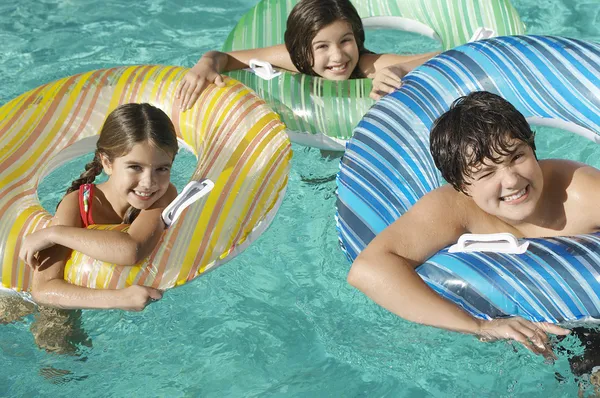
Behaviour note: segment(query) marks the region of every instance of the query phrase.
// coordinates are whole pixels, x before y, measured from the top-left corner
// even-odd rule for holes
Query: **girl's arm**
[[[384,95],[391,93],[400,87],[402,83],[402,78],[412,70],[440,53],[438,52],[431,52],[422,54],[414,55],[380,54],[363,54],[360,59],[359,63],[359,67],[363,73],[367,78],[373,78],[373,85],[370,97],[377,101]]]
[[[191,108],[201,93],[208,84],[213,83],[220,87],[224,86],[223,78],[219,73],[242,69],[248,67],[250,59],[257,59],[268,62],[276,67],[297,72],[295,67],[284,44],[262,48],[227,52],[211,51],[204,54],[195,65],[186,74],[177,89],[176,93],[176,97],[181,99],[181,103],[180,107],[184,111]]]
[[[126,266],[135,265],[151,253],[160,239],[165,226],[161,216],[162,211],[177,195],[175,187],[171,184],[166,194],[149,209],[141,212],[131,225],[126,233],[118,231],[96,230],[81,228],[81,220],[78,227],[70,223],[62,222],[29,235],[25,239],[21,251],[21,256],[26,263],[35,266],[41,265],[35,260],[35,253],[55,245],[60,245],[72,250],[78,251],[99,260]],[[65,197],[61,206],[68,207],[78,206],[77,195],[72,194]],[[57,212],[55,218],[60,219],[65,217],[70,218],[74,213],[79,217],[78,208],[67,214]]]
[[[35,268],[33,272],[31,295],[37,303],[49,306],[63,308],[95,308],[100,309],[115,308],[138,311],[142,310],[150,301],[157,300],[162,297],[162,293],[155,289],[143,286],[132,286],[125,289],[115,290],[99,290],[76,286],[68,283],[64,279],[64,270],[66,259],[70,256],[71,250],[63,246],[54,245],[49,248],[40,252],[38,258],[40,266]],[[76,192],[75,195],[68,195],[61,203],[52,222],[52,227],[61,224],[82,230]]]
[[[135,285],[124,289],[94,289],[72,285],[64,280],[64,269],[66,260],[72,251],[63,246],[56,245],[39,253],[40,266],[34,269],[32,281],[31,295],[36,303],[48,306],[69,309],[111,309],[115,308],[132,311],[142,311],[149,302],[159,300],[162,296],[162,292],[153,288]]]
[[[478,335],[490,339],[514,339],[535,353],[551,356],[552,352],[547,345],[547,332],[558,334],[568,334],[566,330],[548,323],[533,323],[518,317],[488,321],[476,319],[451,302],[441,297],[428,286],[416,272],[415,268],[442,248],[456,241],[462,233],[468,232],[468,217],[477,212],[472,207],[466,207],[465,203],[451,187],[447,185],[428,194],[421,199],[406,213],[376,237],[358,257],[353,264],[348,277],[349,283],[358,288],[378,304],[401,317],[410,321],[454,331]]]

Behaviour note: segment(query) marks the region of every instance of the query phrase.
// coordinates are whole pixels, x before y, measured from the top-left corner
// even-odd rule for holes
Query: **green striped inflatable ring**
[[[350,138],[354,127],[374,102],[369,96],[371,89],[371,79],[357,79],[345,81],[329,81],[322,78],[287,72],[271,80],[264,80],[253,73],[245,70],[228,73],[232,77],[253,89],[280,115],[288,130],[291,140],[304,145],[335,150],[344,150],[346,140]],[[441,42],[443,51],[467,42],[479,26],[491,29],[499,36],[523,34],[525,29],[516,11],[509,0],[352,0],[354,5],[363,19],[365,29],[376,28],[394,29],[419,33]],[[229,35],[223,47],[223,51],[229,51],[264,47],[283,43],[287,18],[293,7],[301,0],[262,0],[243,16]]]

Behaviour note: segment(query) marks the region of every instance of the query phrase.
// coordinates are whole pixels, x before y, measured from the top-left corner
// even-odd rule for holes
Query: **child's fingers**
[[[392,87],[395,89],[399,89],[400,88],[402,84],[402,80],[396,76],[395,75],[391,76],[387,75],[389,76],[384,76],[381,81],[381,83],[387,86]]]
[[[557,335],[566,335],[571,333],[572,332],[568,329],[563,328],[555,324],[550,323],[546,322],[541,322],[536,324],[540,327],[539,328],[548,333],[551,333]]]
[[[195,87],[193,89],[191,85],[189,86],[188,86],[185,92],[183,101],[182,102],[182,110],[185,111],[189,108],[189,105],[190,99],[193,94]],[[197,82],[196,85],[198,84]]]
[[[377,91],[373,90],[372,90],[369,96],[370,96],[370,98],[376,101],[378,101],[381,97],[381,96]]]
[[[162,298],[163,294],[163,293],[161,290],[153,289],[150,292],[150,297],[154,300],[158,300]]]
[[[21,259],[33,270],[39,265],[36,257],[35,256],[36,252],[24,251],[26,252],[21,255]]]
[[[397,90],[397,88],[393,86],[386,84],[378,84],[375,88],[377,91],[387,93],[385,94],[389,94]]]
[[[225,85],[224,80],[222,75],[218,74],[214,81],[217,86],[220,87],[224,87]]]
[[[394,86],[398,89],[402,83],[402,81],[401,77],[397,74],[390,70],[389,70],[384,74],[383,79],[386,83],[387,84]]]
[[[182,91],[186,85],[187,83],[187,82],[184,78],[179,84],[176,90],[176,94],[175,95],[177,99],[179,99],[181,95]]]
[[[200,95],[201,91],[202,91],[203,85],[198,85],[193,91],[186,108],[186,110],[192,107],[193,105],[197,100]]]

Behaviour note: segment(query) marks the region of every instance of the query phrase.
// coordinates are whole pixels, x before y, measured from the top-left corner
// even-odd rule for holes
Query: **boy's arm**
[[[468,232],[472,209],[468,208],[467,202],[449,186],[445,186],[428,194],[421,199],[405,214],[375,238],[354,262],[347,280],[384,308],[410,321],[454,331],[479,335],[491,339],[505,338],[517,340],[533,352],[545,355],[552,355],[546,344],[547,340],[546,331],[558,334],[569,333],[557,326],[544,323],[533,323],[520,318],[513,318],[490,321],[485,321],[476,319],[451,302],[446,300],[433,291],[416,273],[415,268],[445,246],[455,242],[462,233]]]
[[[403,318],[411,321],[462,332],[475,333],[478,329],[477,321],[457,306],[442,298],[426,285],[414,269],[438,251],[451,243],[456,242],[462,233],[467,232],[461,212],[454,208],[456,202],[452,200],[456,196],[447,186],[427,194],[421,199],[407,212],[375,238],[356,259],[348,276],[348,281],[380,305]]]
[[[284,44],[277,45],[261,48],[228,52],[210,51],[204,54],[198,61],[186,74],[177,89],[176,93],[176,97],[181,99],[181,109],[185,111],[193,106],[201,93],[208,84],[213,83],[220,87],[224,87],[223,77],[219,73],[242,69],[247,67],[251,59],[256,59],[267,62],[276,67],[295,72],[297,71]]]

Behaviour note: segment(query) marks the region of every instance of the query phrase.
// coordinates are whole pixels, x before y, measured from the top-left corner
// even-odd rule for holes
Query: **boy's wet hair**
[[[489,92],[481,91],[461,97],[454,101],[449,110],[438,118],[434,123],[430,136],[430,149],[436,166],[440,171],[444,179],[458,191],[465,193],[465,187],[470,184],[466,181],[472,176],[472,169],[482,164],[484,160],[488,159],[495,163],[500,163],[503,156],[511,155],[514,151],[511,145],[511,140],[518,140],[528,145],[535,153],[534,134],[524,116],[510,103],[498,95]]]
[[[360,54],[370,52],[364,48],[365,34],[361,19],[356,9],[349,0],[301,0],[292,10],[287,20],[287,26],[285,34],[285,44],[294,65],[302,74],[317,76],[313,69],[314,61],[312,41],[321,29],[339,20],[345,21],[350,25]],[[361,71],[357,67],[350,78],[358,78]]]

